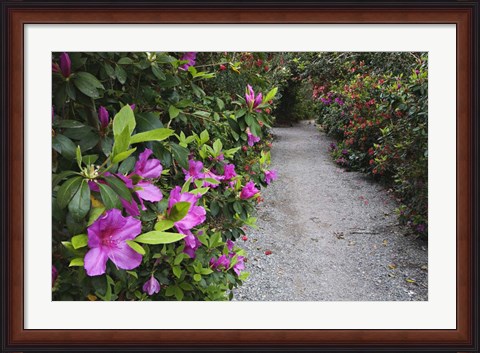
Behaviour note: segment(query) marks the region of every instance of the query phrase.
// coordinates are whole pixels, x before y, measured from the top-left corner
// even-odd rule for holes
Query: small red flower
[[[225,71],[226,70],[226,66],[222,64],[222,66],[221,64],[219,68],[221,71]]]
[[[265,255],[271,255],[272,253],[272,251],[271,250],[267,250],[263,253],[265,253]]]

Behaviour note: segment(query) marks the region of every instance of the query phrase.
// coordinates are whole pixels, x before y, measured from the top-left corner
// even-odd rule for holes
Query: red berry
[[[242,239],[243,241],[247,241],[248,239],[248,237],[247,236],[243,236]]]
[[[226,70],[226,66],[222,64],[223,65],[219,65],[221,66],[219,67],[221,71],[222,71]]]
[[[265,253],[265,255],[268,255],[272,254],[272,251],[268,250],[266,250]]]
[[[246,146],[242,146],[242,149],[245,153],[247,151],[247,147]]]

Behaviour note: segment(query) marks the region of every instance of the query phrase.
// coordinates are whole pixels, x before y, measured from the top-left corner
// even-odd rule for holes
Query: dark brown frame
[[[478,29],[479,7],[477,2],[460,1],[391,3],[387,2],[347,3],[340,0],[333,3],[309,2],[298,3],[274,2],[237,3],[215,2],[189,3],[118,2],[96,4],[87,2],[56,3],[52,1],[34,2],[7,1],[2,3],[2,80],[2,172],[2,320],[5,324],[2,330],[2,351],[83,351],[106,350],[117,351],[204,350],[223,349],[247,351],[269,350],[274,351],[329,350],[348,351],[478,351],[478,192]],[[457,27],[457,329],[451,330],[162,330],[24,330],[23,325],[23,251],[24,187],[19,181],[24,178],[23,91],[23,25],[30,23],[282,23],[454,23]]]

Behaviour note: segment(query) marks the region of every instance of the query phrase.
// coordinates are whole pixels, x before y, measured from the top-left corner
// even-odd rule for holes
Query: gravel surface
[[[313,122],[303,122],[292,127],[274,128],[273,133],[275,138],[272,150],[272,168],[277,170],[280,178],[263,191],[264,202],[258,208],[258,229],[253,230],[245,244],[240,240],[249,255],[246,269],[251,275],[240,289],[235,290],[235,300],[244,301],[421,301],[428,300],[427,280],[428,276],[427,243],[407,234],[407,230],[399,225],[394,210],[396,205],[385,189],[361,173],[347,172],[336,166],[329,154],[328,149],[331,139],[317,129]]]

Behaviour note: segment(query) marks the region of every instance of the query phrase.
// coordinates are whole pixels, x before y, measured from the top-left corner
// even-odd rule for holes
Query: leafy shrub
[[[257,203],[262,201],[259,190],[272,181],[272,171],[268,170],[270,141],[268,130],[274,119],[270,112],[275,104],[276,89],[270,81],[269,70],[255,66],[248,68],[234,58],[246,53],[53,53],[52,159],[53,255],[52,280],[53,300],[223,300],[232,298],[231,289],[241,284],[249,274],[243,271],[246,253],[235,241],[244,234],[246,226],[255,226],[255,219],[251,216]]]
[[[331,153],[336,163],[348,169],[363,171],[392,185],[396,195],[404,203],[397,211],[401,222],[410,225],[418,234],[427,235],[428,191],[428,138],[427,131],[428,115],[427,110],[428,106],[427,95],[428,87],[427,56],[405,53],[396,56],[401,58],[400,63],[380,68],[367,65],[365,61],[349,60],[337,62],[336,72],[343,72],[342,79],[331,81],[316,81],[313,90],[313,98],[318,106],[318,121],[324,128],[326,132],[338,139],[339,143],[331,147]],[[370,60],[376,63],[382,63],[379,53],[377,60]]]

